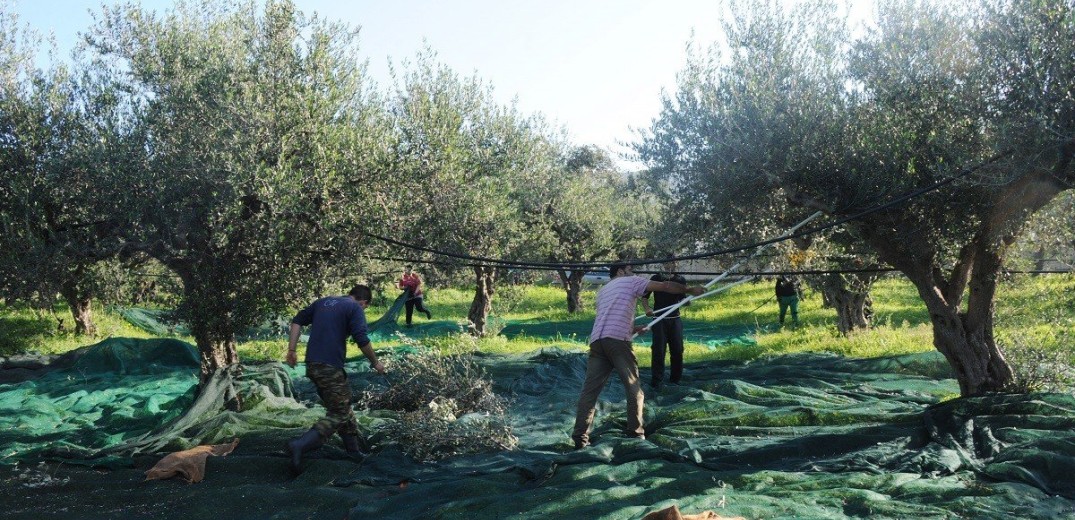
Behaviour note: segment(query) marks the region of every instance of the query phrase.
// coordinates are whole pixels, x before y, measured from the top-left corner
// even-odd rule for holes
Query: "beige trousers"
[[[639,384],[639,372],[636,358],[631,348],[631,342],[607,338],[602,338],[591,343],[587,365],[586,376],[577,406],[577,413],[572,438],[578,447],[589,445],[589,431],[594,418],[596,401],[614,369],[624,386],[627,398],[627,416],[626,435],[645,438],[642,419],[644,397]]]

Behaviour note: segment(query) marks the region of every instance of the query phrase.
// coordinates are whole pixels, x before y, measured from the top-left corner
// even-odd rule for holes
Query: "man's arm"
[[[290,325],[288,348],[285,361],[290,367],[294,368],[297,363],[297,346],[301,333],[301,325],[293,322]]]
[[[695,296],[702,295],[705,291],[704,287],[699,286],[695,287],[691,287],[675,282],[666,281],[662,282],[654,281],[649,281],[646,287],[646,292],[664,292],[674,294],[689,294]]]
[[[654,316],[653,310],[649,303],[649,297],[650,293],[646,293],[640,300],[642,306],[645,312],[645,315],[650,317]]]
[[[361,307],[357,307],[351,316],[349,324],[351,335],[365,357],[369,360],[371,367],[379,373],[384,375],[385,371],[383,366],[379,361],[372,347],[371,342],[367,334],[368,331],[364,311]]]
[[[372,347],[371,341],[359,346],[360,349],[363,354],[369,361],[373,369],[382,375],[386,372],[384,367],[378,359]]]

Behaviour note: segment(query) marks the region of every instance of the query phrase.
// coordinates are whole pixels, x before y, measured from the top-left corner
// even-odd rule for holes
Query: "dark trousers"
[[[681,378],[683,370],[683,357],[684,349],[682,320],[677,316],[676,318],[666,318],[656,324],[652,330],[651,361],[651,386],[657,386],[664,380],[665,353],[667,348],[670,355],[670,375],[669,382],[678,383]]]
[[[414,309],[426,314],[428,319],[431,319],[431,313],[423,306],[423,297],[419,296],[415,297],[409,296],[405,303],[405,321],[408,326],[412,323],[412,317]]]
[[[793,323],[798,324],[798,299],[797,295],[792,295],[788,296],[778,296],[779,314],[779,323],[782,324],[784,323],[787,310],[790,308]]]

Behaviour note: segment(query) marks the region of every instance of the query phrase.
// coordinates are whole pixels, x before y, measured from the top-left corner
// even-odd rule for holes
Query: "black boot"
[[[364,454],[362,451],[358,436],[353,434],[344,434],[340,434],[345,449],[348,453],[357,454]]]
[[[311,451],[319,447],[323,444],[323,440],[319,432],[315,429],[311,428],[301,436],[288,442],[286,448],[290,455],[290,465],[292,473],[298,476],[302,471],[302,457],[304,453]]]
[[[427,315],[427,319],[432,319],[432,316],[430,311],[426,310],[425,313]]]

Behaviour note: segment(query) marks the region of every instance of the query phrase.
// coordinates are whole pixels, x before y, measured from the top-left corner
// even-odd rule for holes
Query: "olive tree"
[[[571,147],[561,154],[561,166],[553,169],[546,181],[537,185],[522,197],[528,239],[533,244],[529,250],[550,263],[582,263],[627,256],[645,250],[649,228],[655,224],[659,207],[646,192],[632,188],[626,175],[618,170],[606,151],[592,146]],[[579,311],[582,283],[586,269],[568,269],[561,267],[557,271],[566,295],[568,313]]]
[[[686,68],[678,74],[679,89],[663,96],[663,111],[635,149],[648,164],[647,181],[669,195],[669,209],[665,214],[660,241],[680,242],[679,248],[721,248],[775,238],[814,211],[790,200],[793,196],[771,171],[794,167],[794,157],[838,148],[844,121],[832,109],[844,102],[846,94],[839,83],[844,70],[847,32],[832,3],[800,4],[792,14],[783,12],[784,6],[771,3],[731,4],[738,16],[723,23],[728,45],[705,48],[692,43]],[[777,248],[776,253],[758,259],[755,267],[848,270],[877,264],[856,245],[859,237],[841,231],[805,238]],[[877,275],[870,273],[807,275],[807,282],[822,293],[825,303],[837,310],[837,326],[842,333],[869,325],[869,290]],[[793,258],[811,258],[810,264],[791,265]],[[813,89],[819,83],[836,88]],[[694,243],[681,243],[686,236]]]
[[[524,241],[519,195],[545,178],[555,156],[545,125],[538,117],[521,115],[515,107],[497,103],[490,88],[477,77],[463,77],[437,61],[433,52],[424,52],[397,73],[394,93],[389,102],[394,132],[391,141],[395,153],[390,165],[394,186],[390,193],[389,213],[394,217],[383,222],[382,228],[415,244],[451,254],[495,258],[510,258]],[[473,264],[475,294],[467,316],[477,334],[483,334],[499,268],[494,264]]]
[[[667,105],[647,143],[698,189],[719,190],[730,184],[780,198],[781,203],[806,211],[820,210],[834,217],[855,217],[846,228],[881,261],[901,271],[917,288],[933,324],[934,344],[954,368],[963,396],[1004,389],[1013,373],[993,335],[997,283],[1009,248],[1031,215],[1071,185],[1075,177],[1071,162],[1075,147],[1075,18],[1070,1],[982,1],[957,9],[934,2],[887,2],[880,5],[876,26],[853,40],[831,4],[813,1],[787,12],[771,1],[740,11],[731,25],[729,59],[694,62],[699,71],[682,76],[675,100]],[[679,133],[663,138],[669,127]]]
[[[95,330],[90,303],[101,290],[100,264],[112,261],[122,250],[114,230],[103,217],[113,202],[97,188],[97,180],[125,169],[132,144],[121,124],[124,113],[113,92],[101,86],[89,71],[73,70],[50,54],[50,64],[43,69],[34,64],[35,48],[41,42],[31,33],[19,33],[15,18],[0,8],[0,53],[6,57],[0,64],[0,189],[0,295],[9,300],[21,299],[50,306],[58,293],[71,309],[76,334],[93,334]]]
[[[217,369],[236,363],[235,334],[307,295],[320,284],[324,267],[352,250],[363,213],[377,209],[368,195],[380,182],[375,164],[384,157],[377,146],[382,120],[357,55],[357,29],[306,16],[287,1],[228,3],[208,1],[180,4],[160,14],[129,4],[104,9],[86,38],[96,68],[108,72],[136,116],[129,121],[143,138],[138,170],[111,179],[116,224],[123,228],[129,247],[147,253],[172,270],[183,284],[179,315],[189,323],[202,357],[202,381]]]

